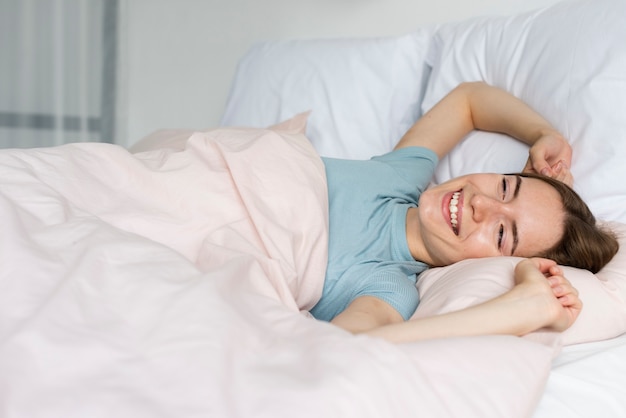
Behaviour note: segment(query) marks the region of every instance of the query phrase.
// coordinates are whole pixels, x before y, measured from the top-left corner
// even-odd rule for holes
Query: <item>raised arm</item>
[[[453,148],[471,131],[478,130],[503,133],[532,146],[529,159],[524,171],[533,171],[559,178],[567,182],[571,160],[571,148],[565,139],[549,122],[523,102],[505,91],[481,82],[462,83],[447,95],[412,126],[395,147],[420,146],[431,149],[441,158]]]

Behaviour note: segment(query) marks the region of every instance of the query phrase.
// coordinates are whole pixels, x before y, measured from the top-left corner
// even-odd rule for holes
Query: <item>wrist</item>
[[[550,125],[539,125],[533,129],[534,133],[532,136],[533,140],[532,139],[532,144],[534,144],[540,139],[544,137],[552,137],[560,139],[565,140],[563,135],[555,128]]]

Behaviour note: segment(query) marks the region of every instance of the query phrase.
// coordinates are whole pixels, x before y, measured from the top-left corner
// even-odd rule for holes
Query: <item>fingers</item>
[[[553,267],[557,267],[555,262],[552,260],[541,258],[531,258],[522,260],[517,264],[514,270],[514,279],[516,284],[520,284],[524,282],[541,282],[545,281],[546,277],[550,275],[550,269]],[[561,270],[554,270],[558,273]]]
[[[569,167],[563,159],[555,160],[541,152],[541,150],[531,150],[525,166],[524,171],[532,172],[552,177],[556,175],[564,167]]]
[[[579,297],[578,292],[564,276],[562,268],[552,260],[541,258],[532,258],[520,261],[515,268],[515,289],[532,289],[532,293],[540,298],[545,311],[541,311],[539,315],[545,315],[545,328],[558,331],[562,331],[570,327],[575,321],[582,309],[582,302]]]
[[[530,172],[537,173],[551,177],[570,185],[573,183],[573,178],[569,170],[571,162],[572,149],[566,139],[561,135],[555,132],[544,135],[535,142],[529,151],[529,157],[523,170],[525,172]]]
[[[527,172],[536,173],[555,178],[563,173],[564,168],[568,170],[567,163],[562,159],[551,166],[548,160],[548,157],[538,152],[533,152],[533,150],[529,153],[529,157],[523,170],[523,172]]]
[[[542,258],[538,257],[535,257],[520,261],[519,265],[523,263],[528,263],[545,275],[549,273],[554,275],[560,273],[551,273],[551,269],[555,269],[560,272],[560,269],[555,261],[550,259]]]
[[[552,260],[543,258],[533,258],[529,259],[523,260],[517,265],[523,267],[525,262],[527,267],[535,268],[543,273],[549,283],[555,297],[560,298],[569,295],[578,296],[578,292],[564,276],[562,268]]]
[[[523,172],[538,173],[548,176],[552,176],[552,170],[549,165],[547,161],[543,158],[533,158],[532,153],[528,159],[524,168],[523,167]]]
[[[549,282],[552,289],[553,293],[556,297],[560,297],[565,295],[571,293],[577,294],[577,290],[571,286],[571,284],[564,277],[559,275],[560,276],[552,276],[548,278],[548,282]]]
[[[566,184],[571,187],[573,184],[573,177],[569,169],[565,163],[560,160],[555,166],[553,170],[554,175],[552,177]]]
[[[574,287],[571,284],[563,275],[556,275],[548,278],[553,294],[558,300],[562,306],[570,308],[581,308],[582,303],[578,296],[579,296],[578,290]]]
[[[548,281],[559,308],[555,318],[548,327],[558,331],[563,331],[571,326],[576,320],[582,309],[582,302],[578,295],[578,291],[562,275],[548,277]]]
[[[546,162],[548,161],[542,159],[538,162],[533,162],[533,160],[530,156],[522,172],[537,173],[550,177],[551,177],[564,183],[571,187],[573,184],[573,176],[566,163],[562,160],[551,166]]]

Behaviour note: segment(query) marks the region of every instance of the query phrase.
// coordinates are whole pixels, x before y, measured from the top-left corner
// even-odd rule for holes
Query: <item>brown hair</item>
[[[604,267],[613,257],[619,249],[619,244],[613,232],[598,225],[594,216],[580,196],[572,189],[565,184],[555,179],[546,176],[530,173],[518,173],[522,177],[539,179],[552,186],[560,194],[565,213],[563,231],[563,235],[560,241],[551,248],[537,256],[548,258],[553,260],[560,264],[588,270],[595,273]]]

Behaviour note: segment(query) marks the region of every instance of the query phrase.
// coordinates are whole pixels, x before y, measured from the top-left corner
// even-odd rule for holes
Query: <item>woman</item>
[[[406,322],[419,304],[414,277],[429,266],[445,266],[464,259],[504,255],[527,257],[550,256],[560,263],[597,270],[607,263],[617,250],[616,238],[596,228],[593,216],[574,192],[559,182],[571,183],[571,148],[565,139],[543,118],[519,100],[501,90],[482,83],[465,83],[455,89],[413,125],[391,153],[365,161],[324,159],[328,182],[330,206],[329,260],[323,296],[311,312],[317,318],[327,320],[352,332],[367,332],[396,341],[404,341],[445,336],[505,333],[520,335],[544,327],[562,330],[572,325],[582,307],[576,293],[553,260],[532,258],[520,262],[515,271],[516,287],[505,295],[487,303],[458,313]],[[530,157],[524,171],[540,173],[519,175],[477,174],[460,177],[426,190],[438,161],[473,129],[505,133],[530,145]],[[587,257],[579,257],[597,246],[602,243],[599,250]],[[584,240],[576,239],[576,231],[585,231]]]

